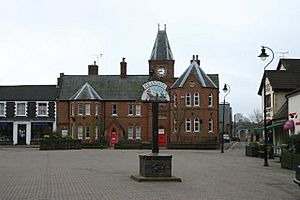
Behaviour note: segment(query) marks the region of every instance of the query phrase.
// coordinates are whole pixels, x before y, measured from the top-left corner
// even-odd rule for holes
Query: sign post
[[[167,85],[159,81],[149,81],[143,85],[144,91],[142,95],[141,100],[145,103],[152,103],[152,154],[148,155],[139,155],[140,165],[140,175],[132,175],[131,178],[136,181],[140,182],[147,181],[164,181],[181,182],[181,179],[172,175],[172,155],[161,154],[159,153],[158,138],[158,121],[159,107],[159,103],[166,103],[170,101],[170,97],[167,91]]]

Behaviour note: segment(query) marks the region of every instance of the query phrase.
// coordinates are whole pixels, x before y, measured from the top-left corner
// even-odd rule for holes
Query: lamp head
[[[223,89],[222,89],[225,94],[228,90],[227,85],[228,84],[224,84],[224,85]]]
[[[260,57],[262,61],[265,61],[267,57],[270,57],[268,56],[270,55],[266,54],[264,46],[263,48],[262,46],[261,53],[258,57]]]

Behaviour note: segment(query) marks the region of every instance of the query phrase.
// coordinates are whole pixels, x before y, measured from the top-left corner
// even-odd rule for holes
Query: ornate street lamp
[[[224,117],[225,119],[224,115],[225,117],[225,98],[230,92],[230,87],[229,85],[225,83],[223,89],[222,89],[225,95],[224,97],[223,106],[223,117],[222,115],[223,119],[222,118],[223,122],[222,133],[221,146],[221,153],[224,153],[224,138],[225,124]]]
[[[268,47],[264,46],[262,46],[261,53],[258,57],[260,57],[262,61],[265,61],[268,56],[269,58],[269,55],[265,53],[266,49],[267,49],[271,51],[272,53],[272,59],[265,65],[264,70],[263,80],[264,92],[264,99],[263,103],[264,107],[264,166],[270,166],[268,165],[267,152],[267,138],[268,140],[267,134],[266,117],[266,99],[267,101],[266,94],[266,73],[265,71],[267,66],[273,61],[274,57],[274,53],[272,49]]]

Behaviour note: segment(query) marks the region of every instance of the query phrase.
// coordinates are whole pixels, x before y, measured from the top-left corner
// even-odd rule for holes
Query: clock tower
[[[164,30],[160,30],[159,25],[158,26],[158,31],[157,35],[151,55],[149,61],[149,74],[151,79],[153,80],[157,80],[161,81],[165,83],[169,86],[174,82],[174,62],[173,56],[168,39],[166,31],[166,24]]]

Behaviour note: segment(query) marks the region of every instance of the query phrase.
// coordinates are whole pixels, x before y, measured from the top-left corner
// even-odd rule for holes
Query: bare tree
[[[250,118],[251,122],[256,123],[258,123],[262,121],[263,120],[263,116],[262,112],[258,109],[254,109],[253,111],[254,112],[249,115],[249,120]]]

